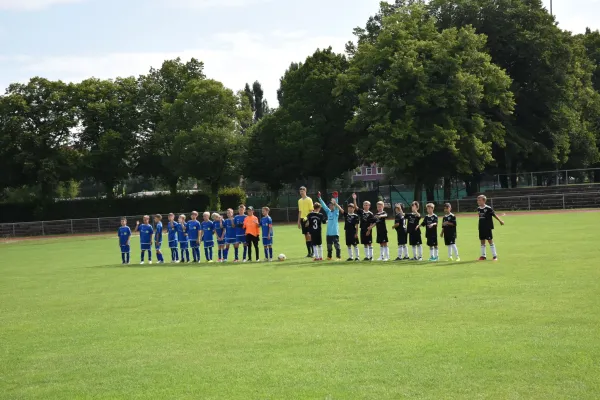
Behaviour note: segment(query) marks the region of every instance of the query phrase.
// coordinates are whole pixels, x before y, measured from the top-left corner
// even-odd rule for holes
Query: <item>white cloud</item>
[[[221,81],[228,87],[235,91],[243,89],[245,83],[251,83],[257,80],[261,82],[267,99],[272,106],[276,106],[276,91],[279,86],[279,80],[292,61],[303,61],[317,49],[332,46],[335,51],[342,52],[348,37],[339,37],[321,36],[311,37],[297,33],[294,37],[282,38],[274,34],[266,36],[252,35],[246,32],[218,34],[214,36],[211,47],[202,47],[169,52],[125,53],[113,53],[87,56],[81,55],[57,56],[36,58],[27,56],[6,57],[2,63],[22,72],[22,81],[37,75],[52,79],[76,82],[93,76],[99,78],[114,78],[118,76],[138,75],[147,73],[150,67],[159,67],[164,60],[179,57],[186,61],[193,57],[205,62],[205,71],[208,77]],[[10,82],[0,82],[0,87],[6,87]]]
[[[74,3],[79,3],[85,0],[0,0],[0,10],[17,10],[34,11],[44,9],[56,5]]]

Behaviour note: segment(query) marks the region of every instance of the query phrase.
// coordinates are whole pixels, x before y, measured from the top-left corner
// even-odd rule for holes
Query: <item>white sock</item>
[[[403,247],[401,246],[399,246],[397,251],[398,257],[399,258],[403,258]]]
[[[481,246],[481,255],[482,257],[486,257],[486,245],[484,244],[482,245]]]
[[[316,259],[320,258],[318,256],[318,246],[313,246],[313,257]]]
[[[456,244],[453,244],[451,247],[454,251],[455,256],[458,258],[459,256],[458,249]]]
[[[418,247],[418,258],[422,258],[423,254],[423,247],[424,246],[420,245]]]
[[[452,258],[452,246],[447,246],[448,256],[448,258]]]
[[[491,244],[493,245],[490,245],[490,248],[492,252],[493,257],[497,257],[497,253],[495,244]]]
[[[436,257],[435,256],[434,248],[432,247],[430,247],[430,257],[432,258]]]
[[[406,258],[410,257],[409,256],[408,246],[407,245],[403,245],[404,253],[404,257]]]
[[[350,246],[347,248],[348,252],[349,258],[353,258],[353,254],[352,247]]]
[[[387,247],[384,247],[384,259],[389,259],[389,247],[385,246]]]
[[[434,257],[437,259],[439,255],[438,250],[438,249],[436,246],[434,249]]]
[[[358,246],[354,246],[354,249],[356,254],[356,258],[360,258],[359,248]]]
[[[413,245],[412,247],[413,255],[414,258],[418,258],[417,248],[418,247]]]
[[[374,255],[374,249],[371,244],[368,249],[369,249],[369,258],[372,259]]]

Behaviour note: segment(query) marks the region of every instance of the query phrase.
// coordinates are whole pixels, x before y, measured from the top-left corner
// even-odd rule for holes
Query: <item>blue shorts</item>
[[[193,250],[194,249],[199,247],[199,244],[196,239],[190,240],[189,239],[190,246]]]
[[[229,245],[237,243],[236,242],[236,238],[234,237],[227,237],[226,239],[226,243]]]
[[[264,238],[262,239],[263,245],[264,246],[272,246],[273,244],[273,238],[270,239]]]
[[[121,252],[124,253],[130,253],[130,245],[121,245],[120,248],[121,248]]]
[[[157,242],[159,243],[155,243],[155,249],[158,250],[156,251],[161,250],[162,242]]]
[[[208,241],[203,241],[204,248],[209,248],[214,247],[214,241],[212,240]]]
[[[148,251],[146,250],[150,251],[152,247],[152,244],[150,243],[145,243],[141,244],[141,250],[144,251]]]
[[[239,236],[236,236],[236,244],[239,243],[246,244],[246,239],[245,235],[241,236],[237,235]]]
[[[217,244],[220,246],[224,246],[226,244],[226,240],[217,240]]]
[[[171,240],[173,241],[169,241],[169,248],[174,249],[172,248],[177,249],[178,245],[178,241],[176,240]]]
[[[180,248],[183,249],[188,249],[189,243],[188,241],[180,241],[179,244]]]

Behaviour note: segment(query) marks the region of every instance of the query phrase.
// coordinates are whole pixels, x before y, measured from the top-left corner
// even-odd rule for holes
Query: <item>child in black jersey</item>
[[[407,238],[406,222],[405,213],[404,215],[402,204],[399,203],[395,205],[395,210],[396,214],[395,219],[395,223],[392,228],[397,231],[398,245],[398,256],[395,261],[405,260],[409,259],[407,243],[408,237]]]

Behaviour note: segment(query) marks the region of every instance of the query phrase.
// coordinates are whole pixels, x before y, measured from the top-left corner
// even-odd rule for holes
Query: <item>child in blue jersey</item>
[[[176,226],[178,240],[181,252],[181,263],[190,262],[189,247],[189,239],[187,229],[186,217],[183,213],[179,218],[179,222]]]
[[[155,246],[157,259],[160,264],[164,263],[164,258],[161,251],[162,239],[163,230],[162,221],[162,214],[156,214],[154,218],[155,224],[154,242]]]
[[[169,247],[171,251],[171,255],[172,263],[176,263],[179,262],[178,251],[178,246],[177,227],[179,224],[175,220],[175,215],[171,212],[168,217],[168,221],[169,221],[167,226]]]
[[[201,224],[201,239],[203,243],[204,247],[205,257],[208,263],[213,263],[214,232],[214,225],[212,221],[210,221],[210,212],[203,212],[203,221]]]
[[[238,214],[234,218],[234,222],[236,229],[236,242],[234,247],[235,249],[235,257],[234,262],[239,262],[239,247],[242,243],[244,247],[243,256],[243,262],[247,262],[247,249],[246,236],[245,229],[243,228],[246,217],[245,212],[246,208],[244,205],[240,205],[238,209]]]
[[[152,264],[152,250],[151,252],[154,229],[150,224],[150,217],[146,214],[143,218],[143,222],[141,225],[139,220],[136,224],[136,231],[139,231],[140,235],[141,256],[141,260],[140,264],[144,264],[144,260],[145,252],[148,251],[148,258],[149,264]]]
[[[272,247],[273,243],[273,231],[272,220],[269,214],[270,210],[269,207],[263,207],[262,212],[263,216],[261,220],[262,239],[264,248],[265,255],[265,259],[269,262],[273,261],[273,251]]]
[[[236,241],[236,229],[234,221],[234,212],[231,208],[227,210],[227,218],[223,222],[225,229],[225,234],[226,246],[224,252],[224,262],[227,262],[228,258],[229,250],[231,245],[235,245]]]
[[[199,250],[200,242],[200,237],[201,223],[197,220],[198,212],[194,211],[191,214],[191,220],[187,224],[187,230],[189,243],[192,250],[193,262],[200,262],[200,248]]]
[[[118,230],[119,244],[121,250],[122,260],[122,264],[129,264],[130,256],[130,238],[132,234],[131,229],[127,225],[127,220],[124,216],[121,220],[121,225]]]
[[[222,216],[218,213],[213,213],[212,216],[214,226],[214,230],[218,246],[218,261],[219,263],[223,262],[224,258],[225,248],[225,234],[226,234],[223,220]]]
[[[328,222],[326,232],[327,254],[327,260],[331,262],[333,254],[333,248],[335,248],[336,254],[336,261],[341,261],[341,248],[339,242],[339,210],[336,199],[334,197],[327,205],[323,200],[319,191],[317,196],[320,203],[328,218]]]

